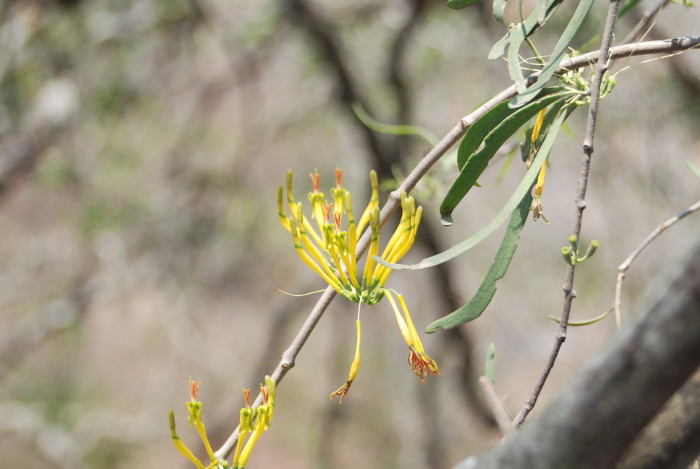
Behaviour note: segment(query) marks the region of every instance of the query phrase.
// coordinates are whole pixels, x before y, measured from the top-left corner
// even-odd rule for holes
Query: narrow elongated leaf
[[[389,263],[375,255],[374,259],[379,263],[395,270],[411,269],[412,270],[430,267],[446,262],[466,252],[481,242],[493,233],[509,216],[532,186],[554,143],[557,134],[563,123],[576,107],[572,106],[564,109],[553,124],[537,155],[513,194],[501,210],[491,221],[488,225],[473,235],[443,252],[425,259],[414,265],[397,264]]]
[[[470,126],[462,140],[458,149],[457,160],[458,167],[461,171],[469,158],[478,148],[491,131],[497,127],[499,123],[516,111],[509,107],[507,101],[503,101],[490,110]]]
[[[501,123],[509,116],[518,110],[509,107],[507,101],[503,101],[489,111],[469,127],[459,146],[457,159],[458,167],[462,169],[471,155],[479,148],[485,138]],[[564,87],[554,87],[543,90],[541,98],[564,91]]]
[[[569,45],[585,20],[592,5],[595,0],[581,0],[571,19],[558,41],[547,63],[540,73],[534,84],[511,101],[512,107],[519,107],[535,98],[539,92],[547,83],[557,69]]]
[[[465,8],[474,4],[478,3],[480,0],[448,0],[447,5],[449,8],[457,10]]]
[[[522,28],[526,32],[524,37],[528,37],[538,30],[556,10],[563,0],[541,0],[536,9],[522,22],[510,28],[508,32],[498,41],[492,47],[488,55],[488,60],[494,60],[503,56],[505,52],[505,48],[510,44],[513,38],[512,32]],[[540,2],[544,7],[546,14],[542,17]]]
[[[593,324],[603,319],[608,316],[611,312],[615,310],[615,307],[609,309],[600,315],[596,317],[581,321],[569,321],[567,326],[583,326]],[[558,323],[562,320],[553,316],[549,315],[549,318],[553,320]]]
[[[431,323],[426,329],[426,333],[433,333],[439,328],[449,329],[473,320],[479,317],[490,303],[497,290],[496,282],[505,276],[509,265],[516,251],[521,232],[528,218],[529,211],[532,201],[531,186],[520,202],[518,206],[513,212],[501,244],[497,252],[494,260],[487,274],[477,292],[467,304],[448,315]]]
[[[566,93],[555,93],[544,96],[536,101],[516,110],[508,115],[484,138],[482,148],[469,156],[462,167],[461,172],[448,191],[440,206],[440,213],[444,223],[448,224],[452,222],[451,213],[473,186],[486,168],[490,160],[507,139],[511,137],[522,126],[542,109],[569,95]],[[458,155],[458,161],[463,161],[465,152],[475,146],[476,139],[469,141],[468,146],[463,153],[461,144]],[[507,115],[503,113],[497,115]]]
[[[371,116],[367,112],[360,103],[355,103],[351,106],[355,114],[362,123],[369,128],[379,133],[394,135],[412,135],[421,137],[433,146],[437,144],[439,140],[431,131],[422,127],[413,125],[402,125],[388,124],[378,121]]]

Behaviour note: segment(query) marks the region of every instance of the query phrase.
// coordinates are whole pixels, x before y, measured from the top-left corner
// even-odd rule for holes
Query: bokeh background
[[[431,146],[419,137],[381,135],[366,128],[353,114],[351,104],[358,101],[379,122],[420,125],[440,137],[483,101],[510,84],[505,61],[487,61],[488,50],[503,32],[482,5],[456,12],[441,3],[418,0],[285,1],[195,0],[4,0],[0,5],[0,458],[0,466],[76,468],[191,467],[171,445],[166,413],[175,409],[181,437],[203,458],[195,432],[186,425],[187,378],[203,380],[204,417],[213,443],[217,448],[237,425],[242,387],[254,388],[273,369],[317,297],[288,297],[275,289],[299,293],[323,287],[296,257],[288,234],[278,224],[275,197],[288,169],[294,170],[298,199],[311,188],[306,174],[318,167],[325,191],[333,184],[333,169],[341,166],[357,207],[369,196],[368,171],[374,167],[389,190]],[[334,300],[279,389],[275,419],[253,454],[249,467],[320,468],[378,467],[446,468],[470,453],[486,449],[500,439],[476,386],[489,342],[495,343],[497,388],[513,414],[530,393],[552,347],[558,325],[547,316],[560,314],[565,266],[559,253],[573,226],[575,189],[586,113],[578,110],[554,149],[543,201],[550,224],[528,222],[515,258],[486,314],[470,325],[424,338],[426,348],[442,367],[442,375],[421,385],[407,366],[405,347],[386,302],[363,310],[363,353],[360,374],[343,406],[327,398],[346,378],[354,347],[355,304]],[[596,316],[612,306],[616,268],[654,227],[699,199],[700,181],[687,169],[686,160],[700,166],[700,53],[692,51],[679,56],[649,61],[649,57],[619,61],[618,85],[601,107],[583,237],[602,243],[595,257],[577,270],[574,321]],[[486,224],[502,205],[525,170],[517,161],[504,173],[505,151],[455,213],[453,227],[441,228],[436,208],[455,174],[453,155],[438,164],[413,194],[426,209],[420,241],[406,259],[413,262],[460,241]],[[481,282],[500,240],[498,233],[478,248],[439,269],[394,273],[388,284],[405,295],[419,329],[467,301]],[[700,221],[692,216],[663,235],[630,270],[623,299],[626,312],[697,237]],[[572,329],[544,392],[538,410],[616,330],[611,316],[599,324]],[[699,11],[670,3],[646,38],[660,38],[698,34]],[[577,48],[596,47],[606,6],[596,4]],[[543,54],[553,45],[567,15],[566,5],[535,40]],[[619,42],[652,3],[643,3],[617,26]]]

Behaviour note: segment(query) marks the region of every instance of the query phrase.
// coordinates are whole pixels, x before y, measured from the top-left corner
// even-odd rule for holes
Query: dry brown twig
[[[621,324],[621,299],[623,282],[632,263],[647,246],[652,242],[663,232],[687,216],[699,210],[700,210],[700,200],[690,206],[682,212],[670,218],[654,229],[637,247],[618,268],[618,272],[615,291],[614,308],[617,327],[619,328]]]
[[[508,413],[503,402],[497,393],[493,384],[487,377],[481,376],[479,379],[479,383],[486,397],[487,402],[494,416],[499,429],[504,436],[508,435],[513,429],[511,418]]]

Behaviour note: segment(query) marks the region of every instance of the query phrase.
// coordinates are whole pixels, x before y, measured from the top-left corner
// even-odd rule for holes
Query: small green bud
[[[562,247],[561,252],[564,259],[567,264],[572,265],[573,265],[573,261],[570,247]]]

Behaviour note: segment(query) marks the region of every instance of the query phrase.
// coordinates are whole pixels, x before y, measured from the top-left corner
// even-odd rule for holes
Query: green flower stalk
[[[330,190],[332,201],[327,200],[325,194],[320,191],[320,174],[316,171],[310,174],[314,190],[307,195],[311,206],[311,217],[305,217],[302,203],[295,200],[292,191],[292,171],[287,172],[286,191],[286,210],[284,189],[279,186],[277,198],[279,219],[282,225],[292,236],[294,247],[300,259],[340,295],[355,303],[372,305],[380,302],[387,293],[385,286],[392,269],[376,262],[374,257],[378,256],[389,263],[396,263],[407,253],[414,243],[422,214],[422,207],[416,207],[415,200],[404,192],[401,193],[402,216],[398,225],[380,256],[380,216],[377,172],[370,171],[371,197],[358,222],[354,218],[351,194],[342,185],[342,170],[336,168],[336,186]],[[413,369],[430,370],[434,375],[439,373],[437,366],[425,353],[415,330],[409,344],[416,358],[409,360]],[[346,383],[330,395],[331,399],[339,395],[342,402],[358,372],[360,357],[361,325],[358,311],[356,351]],[[359,269],[357,255],[357,242],[367,228],[371,231],[371,239],[364,267]],[[405,331],[411,331],[409,311],[404,309],[408,321],[404,321]],[[427,358],[424,365],[419,365],[421,355]],[[424,383],[425,371],[417,374]]]

